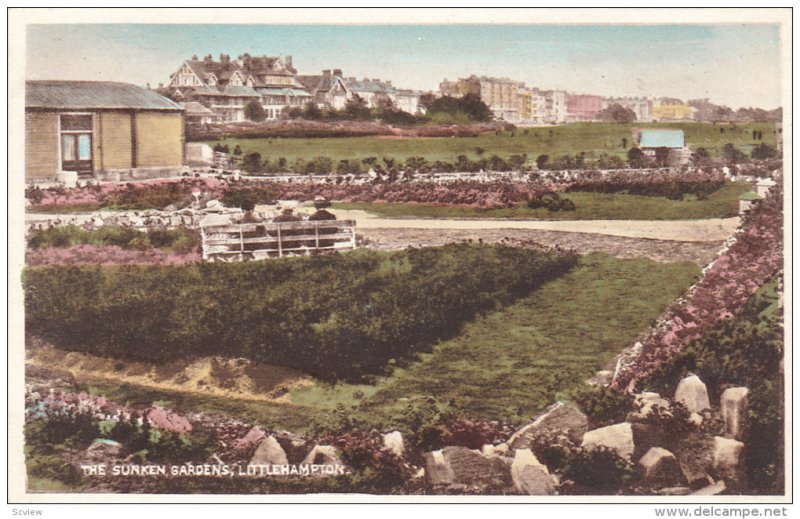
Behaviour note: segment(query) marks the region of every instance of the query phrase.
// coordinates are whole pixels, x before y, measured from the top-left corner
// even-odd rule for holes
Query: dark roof
[[[295,77],[307,91],[313,94],[320,92],[328,92],[335,86],[336,82],[340,82],[347,88],[344,81],[340,76],[334,75],[300,75]]]
[[[151,90],[134,85],[114,82],[74,81],[26,81],[26,108],[63,109],[126,109],[183,111],[183,107]]]

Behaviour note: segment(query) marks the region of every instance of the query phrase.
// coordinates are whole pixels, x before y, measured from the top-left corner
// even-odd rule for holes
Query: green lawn
[[[705,200],[690,198],[680,201],[670,200],[666,198],[620,194],[607,194],[584,192],[562,193],[563,197],[571,199],[576,205],[576,211],[551,212],[544,208],[530,209],[524,204],[502,209],[487,209],[441,205],[401,203],[337,203],[332,206],[337,209],[354,210],[363,210],[383,217],[392,218],[418,217],[425,218],[490,218],[542,220],[595,220],[600,219],[623,220],[672,220],[734,217],[738,214],[738,199],[739,195],[750,190],[748,183],[737,182],[727,184],[712,194]]]
[[[504,132],[500,135],[491,132],[475,137],[410,138],[400,139],[375,136],[338,138],[233,138],[206,142],[212,146],[219,142],[226,144],[232,149],[238,144],[245,154],[255,151],[274,160],[282,156],[291,162],[298,158],[309,159],[323,155],[334,160],[392,157],[403,161],[411,156],[421,156],[430,161],[453,161],[462,154],[474,160],[479,158],[478,149],[483,149],[484,158],[494,154],[506,158],[514,154],[526,154],[532,159],[542,153],[553,157],[584,152],[591,159],[604,153],[625,158],[627,150],[622,147],[622,138],[626,139],[629,147],[633,144],[632,129],[637,128],[663,127],[683,129],[690,148],[706,147],[712,156],[718,156],[725,143],[731,143],[748,155],[753,147],[762,142],[775,146],[774,126],[770,123],[737,124],[733,130],[727,125],[713,125],[709,123],[684,122],[680,123],[643,123],[625,124],[603,123],[578,123],[546,128],[520,128],[512,132]],[[753,141],[752,130],[761,130],[764,135],[763,141]],[[720,127],[724,127],[724,133],[720,133]]]
[[[344,406],[352,416],[377,427],[389,427],[408,405],[432,395],[442,404],[450,401],[465,416],[477,419],[498,419],[523,422],[557,398],[567,395],[626,346],[694,281],[699,272],[698,266],[689,263],[667,264],[641,259],[619,260],[602,253],[583,257],[577,268],[516,303],[468,323],[459,336],[436,346],[433,351],[373,385],[320,384],[291,391],[292,404],[284,405],[148,390],[131,386],[100,384],[82,387],[117,402],[144,405],[154,402],[173,409],[224,413],[272,427],[302,432],[328,420],[337,404]]]

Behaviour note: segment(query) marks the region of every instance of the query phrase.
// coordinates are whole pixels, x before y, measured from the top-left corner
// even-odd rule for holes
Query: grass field
[[[629,148],[633,143],[632,130],[636,128],[662,127],[683,129],[689,146],[693,149],[704,146],[712,156],[718,156],[726,143],[731,143],[748,155],[753,147],[762,142],[775,146],[774,126],[770,123],[737,124],[733,130],[730,125],[713,125],[709,123],[680,123],[643,123],[625,124],[603,123],[579,123],[543,128],[522,128],[496,135],[492,132],[475,137],[435,138],[389,138],[376,136],[340,138],[289,138],[229,139],[207,142],[212,146],[219,142],[226,144],[232,149],[238,144],[245,154],[255,151],[274,160],[283,156],[289,161],[325,156],[334,160],[391,157],[402,161],[411,156],[421,156],[430,161],[453,161],[462,154],[474,160],[480,158],[478,148],[485,150],[481,156],[487,157],[493,154],[506,158],[515,154],[526,154],[533,160],[541,153],[554,157],[585,152],[590,159],[604,153],[625,158],[627,151],[622,145],[622,138],[627,139]],[[754,141],[751,136],[754,129],[764,133],[763,141]]]
[[[738,196],[750,190],[749,184],[741,182],[727,184],[710,195],[705,201],[688,197],[681,201],[658,197],[582,192],[562,193],[562,197],[572,200],[576,206],[576,211],[551,212],[545,208],[531,209],[524,204],[502,209],[487,209],[441,205],[398,203],[334,203],[333,208],[349,210],[362,210],[387,218],[419,217],[430,218],[489,218],[547,220],[668,220],[717,218],[733,217],[738,214]]]
[[[174,409],[224,413],[273,427],[302,432],[327,419],[339,403],[353,416],[378,427],[390,425],[408,405],[431,396],[444,403],[451,402],[464,416],[476,419],[500,419],[522,423],[556,398],[566,395],[633,341],[640,332],[657,317],[661,310],[687,288],[699,273],[698,266],[688,263],[666,264],[641,259],[619,260],[601,253],[583,257],[577,268],[510,306],[473,321],[454,339],[441,343],[418,360],[371,385],[319,384],[291,391],[292,404],[275,404],[146,390],[139,387],[99,384],[83,387],[117,402],[146,405],[152,402]]]

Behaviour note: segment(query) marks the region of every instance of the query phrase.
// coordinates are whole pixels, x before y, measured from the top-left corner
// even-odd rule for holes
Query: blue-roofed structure
[[[641,131],[639,147],[643,149],[667,148],[672,149],[683,149],[685,145],[684,130],[676,129],[643,129]]]

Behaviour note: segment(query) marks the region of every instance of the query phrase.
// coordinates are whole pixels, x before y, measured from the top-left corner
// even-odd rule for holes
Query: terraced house
[[[148,89],[124,83],[81,81],[27,81],[26,86],[25,124],[26,128],[25,167],[27,182],[49,182],[80,177],[117,180],[124,179],[172,176],[179,174],[184,158],[184,109],[176,103]]]
[[[178,102],[197,102],[208,108],[221,117],[222,122],[246,120],[245,107],[252,102],[261,104],[267,118],[274,119],[279,117],[282,110],[287,106],[299,106],[311,99],[310,95],[297,80],[297,70],[293,67],[291,56],[279,57],[241,55],[235,60],[231,60],[230,55],[220,54],[218,62],[209,54],[201,60],[196,56],[184,62],[178,70],[170,76],[170,82],[165,86],[160,86],[158,92]]]

